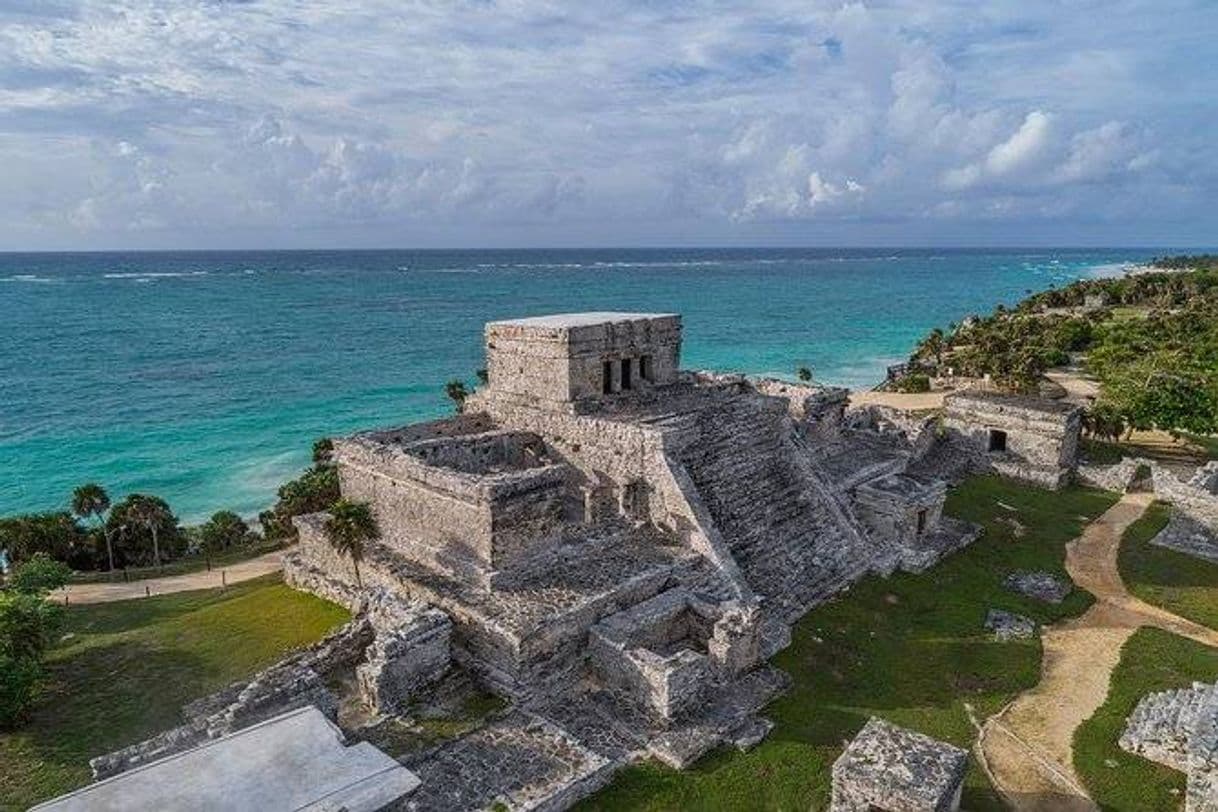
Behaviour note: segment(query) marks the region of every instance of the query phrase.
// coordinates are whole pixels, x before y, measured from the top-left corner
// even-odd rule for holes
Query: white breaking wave
[[[64,280],[60,278],[44,277],[32,274],[19,274],[7,277],[0,277],[0,282],[24,283],[41,284],[58,284],[63,282]]]
[[[110,279],[131,279],[139,281],[145,281],[164,278],[182,278],[203,276],[210,275],[209,271],[201,270],[196,271],[174,272],[113,272],[103,274],[103,278]]]

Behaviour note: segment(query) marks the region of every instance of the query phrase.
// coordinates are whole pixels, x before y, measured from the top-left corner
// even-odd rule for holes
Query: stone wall
[[[949,433],[986,453],[993,469],[1004,476],[1027,481],[1040,486],[1055,489],[1067,484],[1076,465],[1081,428],[1082,408],[1061,402],[1031,397],[997,395],[992,393],[960,392],[946,397],[942,423]],[[993,448],[1000,443],[1004,448]]]
[[[425,604],[404,601],[380,589],[369,597],[366,610],[370,622],[377,633],[367,649],[365,661],[356,668],[356,675],[365,704],[375,712],[392,715],[402,713],[420,689],[437,681],[449,668],[451,661],[451,621],[446,613]]]
[[[941,481],[922,483],[909,477],[894,475],[858,487],[854,493],[856,513],[878,538],[904,546],[917,547],[922,539],[938,528],[946,495],[946,484]]]
[[[701,706],[714,685],[728,681],[758,666],[762,659],[762,615],[755,603],[743,604],[735,600],[716,604],[697,598],[683,588],[674,588],[601,621],[591,629],[590,653],[593,664],[606,683],[643,710],[666,722],[679,719]]]
[[[1087,463],[1079,465],[1076,471],[1077,481],[1085,485],[1119,493],[1124,493],[1134,481],[1137,475],[1137,470],[1144,461],[1128,458],[1111,465],[1100,465]]]
[[[512,395],[545,408],[566,409],[571,403],[625,397],[674,382],[677,376],[681,338],[680,316],[672,315],[626,314],[578,314],[489,323],[486,327],[487,365],[490,387],[499,393]],[[623,379],[623,360],[629,360],[632,380],[628,389]],[[608,367],[610,395],[605,393],[604,376]]]
[[[837,438],[845,424],[845,416],[848,403],[849,390],[841,387],[824,387],[811,384],[796,383],[770,378],[756,378],[749,381],[760,394],[783,399],[787,403],[788,413],[807,439],[816,442],[830,441]]]
[[[1218,460],[1212,460],[1197,470],[1194,475],[1190,479],[1188,484],[1194,488],[1207,492],[1214,495],[1218,495]]]
[[[1172,502],[1175,507],[1190,518],[1213,531],[1218,531],[1218,496],[1203,487],[1198,487],[1177,477],[1172,471],[1161,465],[1140,460],[1139,462],[1150,465],[1154,491],[1159,498]]]
[[[552,544],[561,528],[568,501],[571,473],[566,465],[552,463],[537,449],[540,439],[518,433],[492,432],[484,435],[403,447],[375,442],[363,436],[335,443],[341,489],[346,498],[370,503],[387,543],[423,564],[483,586],[493,571],[508,571]],[[472,472],[482,466],[488,473]],[[446,461],[460,467],[443,467]]]

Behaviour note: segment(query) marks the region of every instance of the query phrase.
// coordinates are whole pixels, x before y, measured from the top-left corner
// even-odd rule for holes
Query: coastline
[[[57,284],[8,285],[0,316],[11,315],[17,367],[0,447],[22,476],[0,474],[0,502],[13,512],[55,509],[74,486],[92,479],[118,493],[149,492],[164,496],[186,521],[196,522],[223,508],[253,517],[271,501],[279,484],[305,468],[313,439],[439,416],[450,410],[442,384],[458,376],[472,382],[482,321],[530,313],[603,308],[611,301],[642,309],[684,312],[692,327],[689,367],[783,376],[806,364],[820,381],[865,390],[882,378],[887,359],[904,357],[927,328],[1076,279],[1115,274],[1151,255],[1120,250],[852,251],[775,249],[770,251],[557,251],[398,253],[124,255],[0,258],[0,277],[29,273]],[[62,348],[92,341],[97,350],[64,369]],[[476,274],[431,273],[468,264]]]

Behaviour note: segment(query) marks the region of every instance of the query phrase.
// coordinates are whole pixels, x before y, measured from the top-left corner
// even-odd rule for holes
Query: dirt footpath
[[[1066,567],[1074,583],[1096,595],[1096,603],[1081,617],[1044,629],[1041,683],[1025,692],[984,724],[976,746],[998,790],[1015,810],[1099,810],[1089,797],[1073,768],[1072,747],[1074,733],[1103,703],[1124,642],[1141,626],[1154,626],[1218,648],[1218,632],[1139,601],[1128,593],[1116,567],[1122,532],[1143,513],[1154,497],[1149,493],[1128,494],[1086,528],[1082,536],[1068,545]]]
[[[72,604],[110,602],[186,591],[215,588],[251,579],[279,571],[282,567],[282,557],[288,550],[277,550],[249,560],[206,571],[126,582],[73,584],[55,592],[52,596],[57,601]]]

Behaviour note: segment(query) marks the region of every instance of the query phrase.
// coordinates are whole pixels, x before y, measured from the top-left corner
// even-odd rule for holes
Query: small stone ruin
[[[959,809],[968,756],[966,750],[872,717],[832,766],[832,798],[829,812],[954,812]]]
[[[986,629],[992,631],[997,639],[1001,641],[1030,638],[1036,635],[1037,625],[1034,620],[1018,614],[999,609],[989,609],[987,613],[984,624]]]
[[[971,451],[975,469],[990,470],[1002,475],[1052,489],[1060,489],[1070,482],[1076,469],[1083,411],[1081,407],[1067,402],[1034,397],[966,390],[946,396],[942,427],[951,438]]]
[[[1218,685],[1195,683],[1189,688],[1153,693],[1143,698],[1129,717],[1118,743],[1124,750],[1185,773],[1187,777],[1184,812],[1218,812]]]
[[[1074,589],[1070,581],[1048,572],[1040,571],[1016,571],[1009,574],[1003,581],[1004,587],[1019,594],[1050,604],[1060,604]]]

